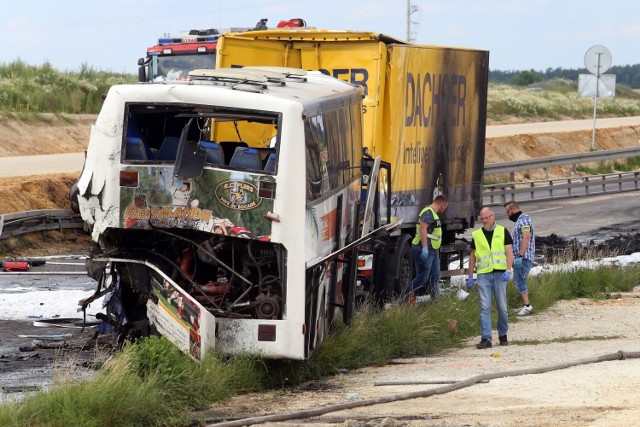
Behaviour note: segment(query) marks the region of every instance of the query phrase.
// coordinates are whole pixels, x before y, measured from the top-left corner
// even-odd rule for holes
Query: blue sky
[[[14,2],[4,2],[0,16],[0,62],[7,63],[19,58],[30,64],[38,65],[48,61],[59,70],[77,70],[84,63],[101,70],[136,73],[137,59],[166,32],[178,37],[181,30],[210,28],[253,27],[260,18],[268,18],[268,26],[275,26],[281,19],[302,18],[315,28],[363,30],[382,33],[407,40],[407,0],[368,1],[354,0],[211,0],[205,1],[183,0],[111,0],[98,2],[90,0],[67,0],[49,1],[23,0]],[[417,43],[477,48],[490,51],[490,68],[502,70],[545,70],[550,67],[579,68],[584,66],[584,55],[591,46],[602,45],[611,51],[612,65],[640,64],[640,2],[636,0],[453,0],[431,1],[411,0],[418,10],[410,15]]]

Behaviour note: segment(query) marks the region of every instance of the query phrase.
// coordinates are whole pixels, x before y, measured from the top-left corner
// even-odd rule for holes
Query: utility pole
[[[412,30],[411,28],[412,24],[419,24],[419,22],[411,20],[411,15],[419,11],[419,6],[412,4],[412,0],[407,0],[407,31],[406,40],[409,42],[415,42],[415,36],[412,35]]]

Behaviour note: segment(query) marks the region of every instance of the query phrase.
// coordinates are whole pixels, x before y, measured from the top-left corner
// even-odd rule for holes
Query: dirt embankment
[[[487,138],[485,157],[485,163],[494,163],[562,155],[576,153],[586,153],[591,150],[592,140],[592,131],[583,131],[556,133],[523,134],[507,137]],[[640,126],[624,126],[626,127],[596,129],[596,139],[598,148],[602,150],[608,150],[632,147],[637,147],[640,142]],[[534,179],[567,178],[576,175],[570,168],[555,167],[547,172],[540,170],[533,170],[528,173],[526,179]],[[517,172],[516,179],[524,179],[523,174]]]
[[[80,152],[86,149],[91,126],[96,119],[96,115],[64,115],[42,114],[25,122],[18,117],[0,115],[0,157]],[[558,133],[524,134],[508,137],[488,138],[485,157],[487,163],[491,163],[589,151],[591,146],[592,131],[580,131]],[[71,186],[78,178],[76,173],[0,179],[0,214],[35,209],[45,209],[68,208],[68,193]],[[613,149],[637,146],[640,139],[640,127],[626,126],[626,127],[598,129],[596,136],[598,146],[602,149]],[[555,168],[548,175],[541,171],[533,171],[528,174],[528,179],[545,179],[551,177],[572,176],[572,171]]]

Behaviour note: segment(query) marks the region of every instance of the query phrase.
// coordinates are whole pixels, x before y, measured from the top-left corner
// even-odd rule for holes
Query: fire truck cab
[[[179,37],[171,37],[167,35],[158,39],[158,43],[148,48],[146,57],[138,59],[138,78],[140,82],[159,82],[171,80],[186,80],[189,72],[196,69],[214,69],[216,62],[216,49],[219,35],[230,32],[241,32],[253,30],[267,30],[267,19],[261,19],[254,28],[240,27],[234,27],[222,29],[211,29],[183,31]],[[282,29],[306,27],[306,22],[302,19],[296,18],[288,20],[280,21],[277,27]]]

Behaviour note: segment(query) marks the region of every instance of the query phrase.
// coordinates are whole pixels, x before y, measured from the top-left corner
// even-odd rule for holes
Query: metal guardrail
[[[19,235],[32,232],[43,231],[71,229],[84,229],[84,223],[79,214],[66,210],[32,210],[32,211],[4,214],[0,215],[0,240]]]
[[[508,201],[515,200],[522,202],[580,197],[636,191],[640,189],[640,172],[595,175],[562,179],[516,182],[486,185],[483,191],[483,206],[502,205]]]
[[[577,164],[603,161],[640,156],[640,147],[622,148],[621,149],[597,151],[585,153],[569,154],[556,156],[496,163],[489,163],[485,164],[484,171],[485,176],[487,175],[519,172],[534,169],[546,169],[550,167],[571,165],[574,171]]]

